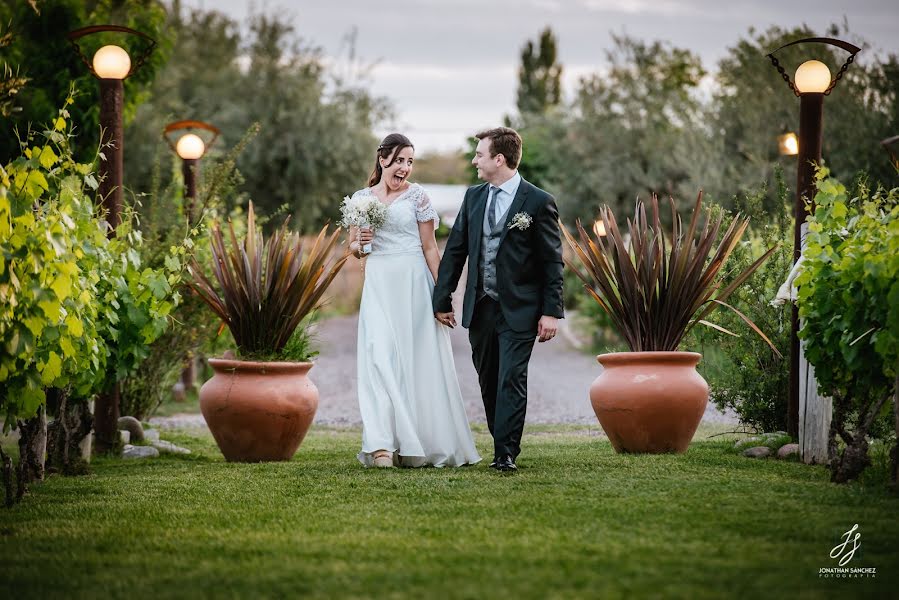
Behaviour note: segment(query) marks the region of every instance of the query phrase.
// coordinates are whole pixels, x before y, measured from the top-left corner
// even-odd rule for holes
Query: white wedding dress
[[[358,396],[363,425],[362,448],[357,458],[366,466],[372,466],[372,453],[380,450],[393,451],[395,466],[458,466],[479,461],[467,418],[455,369],[448,329],[435,320],[432,306],[433,278],[426,264],[418,229],[418,222],[439,219],[423,188],[417,184],[412,185],[389,205],[386,223],[374,233],[371,252],[366,259],[364,284],[359,314],[357,354]],[[373,193],[369,188],[355,192],[354,197]]]

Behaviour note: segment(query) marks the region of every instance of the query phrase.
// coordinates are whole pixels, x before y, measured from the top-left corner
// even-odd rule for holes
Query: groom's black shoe
[[[496,456],[494,456],[493,461],[489,464],[489,468],[496,468],[497,463],[498,461],[498,457]]]
[[[513,472],[517,471],[517,467],[515,463],[514,458],[510,455],[505,455],[497,459],[495,469],[502,472]]]

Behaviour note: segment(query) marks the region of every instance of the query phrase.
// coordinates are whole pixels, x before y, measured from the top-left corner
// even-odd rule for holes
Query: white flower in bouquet
[[[365,195],[354,198],[344,197],[341,207],[342,220],[341,225],[348,228],[352,226],[376,230],[383,226],[386,221],[388,207],[377,199],[374,195]],[[371,244],[369,243],[362,248],[363,253],[371,253]]]

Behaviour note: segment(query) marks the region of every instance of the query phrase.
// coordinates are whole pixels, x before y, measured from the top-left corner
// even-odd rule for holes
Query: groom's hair
[[[522,155],[522,139],[518,132],[513,129],[506,127],[498,127],[477,133],[474,137],[480,140],[487,138],[491,139],[491,157],[501,154],[504,156],[507,166],[512,169],[517,169]]]

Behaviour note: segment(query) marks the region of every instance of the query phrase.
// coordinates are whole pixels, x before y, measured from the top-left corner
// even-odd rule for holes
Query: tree
[[[556,38],[548,26],[541,33],[537,45],[529,40],[522,50],[517,93],[517,106],[519,113],[516,117],[505,116],[504,125],[518,130],[523,140],[522,158],[518,170],[524,178],[541,188],[549,189],[552,184],[554,158],[549,151],[552,146],[548,147],[544,141],[554,132],[558,131],[557,122],[562,117],[557,110],[562,100],[560,83],[563,66],[557,61]],[[476,174],[472,173],[472,183],[477,182]]]
[[[316,230],[326,221],[338,218],[340,198],[364,185],[371,166],[376,141],[372,133],[373,124],[386,112],[386,103],[366,92],[362,82],[331,78],[318,48],[306,45],[289,22],[275,15],[253,14],[244,34],[236,22],[219,13],[193,10],[183,15],[176,5],[169,17],[169,27],[175,37],[172,57],[155,82],[126,135],[139,150],[126,154],[126,185],[138,191],[151,188],[154,163],[162,159],[173,168],[161,170],[162,181],[180,181],[178,161],[163,144],[160,134],[167,121],[194,117],[212,123],[222,131],[218,149],[234,146],[254,123],[259,123],[259,133],[238,158],[237,166],[244,179],[241,189],[251,197],[259,211],[272,214],[284,204],[292,214],[292,224],[302,230]]]
[[[549,109],[558,105],[561,100],[561,88],[560,81],[563,67],[557,61],[556,39],[551,29],[548,27],[541,32],[539,42],[539,50],[530,39],[521,51],[521,64],[519,68],[519,86],[517,92],[517,107],[521,115],[533,113],[538,114],[544,113]]]
[[[0,121],[0,162],[5,162],[19,154],[19,142],[16,132],[22,135],[30,123],[46,123],[55,118],[58,107],[65,101],[73,85],[79,94],[78,102],[71,107],[71,120],[79,134],[73,141],[73,152],[78,162],[90,162],[94,158],[99,140],[99,88],[96,81],[74,51],[66,37],[69,32],[88,25],[103,23],[122,25],[138,30],[157,40],[158,46],[141,68],[124,82],[124,114],[126,122],[133,118],[136,106],[142,102],[144,90],[154,79],[160,66],[164,63],[168,41],[162,34],[166,8],[157,0],[35,0],[31,2],[0,3],[0,23],[9,24],[8,44],[4,49],[6,66],[16,78],[28,79],[19,87],[16,99],[17,110]],[[85,56],[90,57],[104,43],[122,44],[133,58],[146,48],[146,41],[132,36],[105,33],[88,36],[79,41]]]
[[[656,41],[650,44],[623,36],[613,36],[615,47],[606,54],[611,67],[606,74],[595,74],[582,79],[576,97],[568,108],[567,115],[556,119],[565,125],[556,124],[543,141],[546,156],[556,157],[553,171],[562,217],[569,221],[576,218],[592,223],[601,205],[608,204],[617,213],[629,213],[636,197],[648,198],[652,193],[688,202],[702,186],[711,158],[704,129],[705,109],[695,93],[705,72],[697,55]]]

